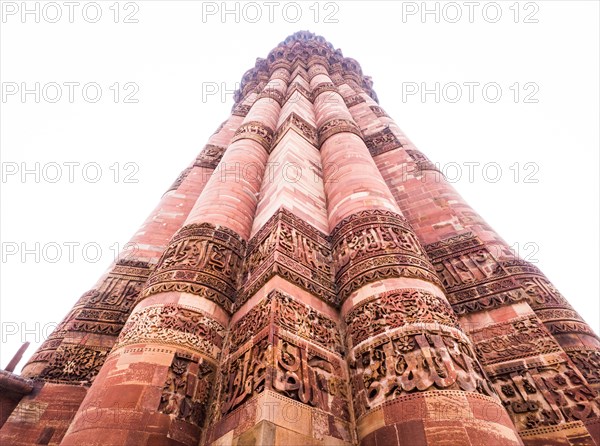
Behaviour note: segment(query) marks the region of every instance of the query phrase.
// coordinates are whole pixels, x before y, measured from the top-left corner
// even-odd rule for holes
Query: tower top
[[[298,66],[308,69],[315,64],[323,65],[332,75],[332,79],[350,79],[354,81],[370,95],[374,100],[378,102],[377,96],[372,88],[373,83],[370,77],[363,74],[360,64],[355,60],[344,56],[341,49],[337,49],[323,37],[307,31],[297,31],[289,36],[269,53],[266,58],[257,58],[255,66],[246,72],[242,78],[241,85],[235,96],[236,104],[246,96],[252,90],[262,90],[276,69],[285,68],[291,75]]]

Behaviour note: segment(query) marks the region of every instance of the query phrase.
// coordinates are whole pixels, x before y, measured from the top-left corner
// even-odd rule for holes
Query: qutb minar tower
[[[466,445],[600,445],[600,339],[537,268],[519,258],[462,198],[380,107],[370,81],[355,60],[345,57],[322,37],[301,31],[286,39],[244,75],[231,116],[212,135],[196,159],[181,174],[130,242],[139,247],[133,258],[128,250],[78,302],[17,376],[10,370],[0,371],[1,445],[319,445],[323,446]]]

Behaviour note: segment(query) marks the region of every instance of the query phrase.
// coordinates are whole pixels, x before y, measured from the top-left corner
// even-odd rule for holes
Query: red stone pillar
[[[283,67],[292,72],[287,94],[281,98],[283,105],[273,140],[273,148],[268,161],[247,252],[243,278],[243,290],[231,320],[229,341],[222,355],[220,392],[214,408],[209,433],[204,444],[277,444],[350,445],[355,443],[348,369],[344,357],[345,351],[339,329],[340,321],[336,303],[321,164],[310,85],[303,58],[289,66],[291,48],[282,48],[283,54],[270,64],[272,72],[283,76]]]
[[[599,383],[600,347],[599,339],[537,268],[515,257],[505,242],[460,196],[431,162],[406,137],[394,122],[353,80],[348,79],[339,80],[352,114],[361,124],[367,145],[380,171],[399,205],[427,250],[462,326],[474,342],[480,360],[526,444],[557,441],[574,436],[591,440],[599,431],[600,400],[593,387]]]
[[[225,149],[243,118],[239,116],[232,116],[212,135],[207,144],[188,168],[183,171],[120,254],[117,260],[97,282],[94,287],[80,298],[69,313],[23,368],[22,376],[36,379],[36,390],[22,400],[15,413],[35,413],[39,419],[34,428],[17,415],[9,420],[0,432],[0,441],[27,444],[46,438],[56,443],[60,441],[77,410],[89,386],[95,378],[134,306],[139,299],[139,294],[148,277],[174,233],[180,228],[219,161]],[[77,367],[71,366],[74,362],[78,363]]]
[[[259,95],[233,137],[218,166],[181,228],[170,242],[145,286],[141,301],[137,304],[105,364],[88,393],[61,444],[78,445],[100,437],[108,444],[147,444],[152,442],[188,445],[198,445],[213,391],[221,349],[238,286],[238,278],[255,211],[258,194],[280,105],[266,97]],[[279,79],[273,79],[264,90],[283,88]]]
[[[469,338],[461,330],[433,268],[412,229],[403,216],[361,137],[361,132],[322,63],[311,66],[313,90],[322,91],[314,100],[320,140],[337,287],[342,316],[347,324],[347,334],[358,435],[361,445],[440,444],[471,444],[518,445],[520,441],[507,414],[480,366]]]

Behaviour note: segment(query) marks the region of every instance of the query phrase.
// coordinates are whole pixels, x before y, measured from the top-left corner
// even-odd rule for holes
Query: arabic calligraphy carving
[[[207,223],[187,225],[180,230],[170,243],[160,260],[155,271],[148,280],[143,293],[144,297],[161,292],[172,291],[179,291],[200,295],[219,304],[227,311],[231,311],[238,287],[238,275],[245,250],[245,241],[234,232],[224,227],[217,226]]]
[[[494,390],[490,387],[471,347],[468,341],[450,333],[438,334],[429,332],[413,333],[401,332],[354,351],[355,360],[350,365],[355,371],[355,377],[352,381],[354,388],[354,406],[357,417],[369,410],[401,395],[417,391],[424,391],[432,389],[452,389],[478,393],[489,396],[496,396]]]
[[[420,323],[438,323],[450,326],[457,327],[457,319],[448,303],[441,298],[425,290],[413,289],[402,289],[387,292],[373,297],[362,302],[346,315],[345,320],[348,327],[348,333],[354,346],[380,333],[409,324]]]
[[[372,281],[392,277],[413,277],[439,284],[439,280],[411,228],[402,217],[389,211],[377,210],[359,212],[341,221],[332,232],[333,257],[336,268],[336,281],[338,288],[338,297],[342,302],[356,289]]]

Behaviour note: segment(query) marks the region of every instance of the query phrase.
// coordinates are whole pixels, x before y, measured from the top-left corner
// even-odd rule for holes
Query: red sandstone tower
[[[504,241],[468,206],[378,104],[370,82],[356,61],[345,57],[321,37],[301,31],[289,37],[244,75],[231,116],[220,126],[199,155],[175,182],[131,241],[139,247],[136,258],[119,259],[79,301],[23,369],[21,377],[1,370],[1,445],[361,445],[365,446],[424,445],[600,445],[600,340],[537,268],[515,257]]]

